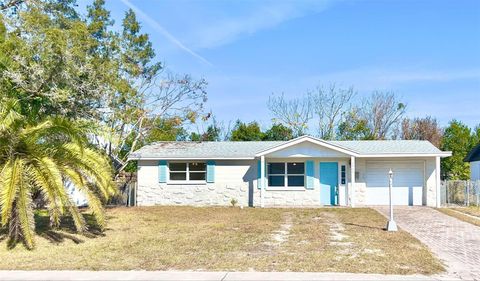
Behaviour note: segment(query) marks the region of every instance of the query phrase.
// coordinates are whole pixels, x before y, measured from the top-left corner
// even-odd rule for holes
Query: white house
[[[388,204],[388,170],[393,169],[393,200],[395,205],[417,205],[440,206],[440,158],[451,156],[451,152],[443,152],[427,141],[407,141],[403,140],[381,141],[327,141],[308,136],[303,136],[290,141],[238,142],[159,142],[142,148],[131,155],[130,160],[138,161],[138,179],[137,204],[142,206],[155,205],[229,205],[233,198],[242,206],[308,206],[339,205],[343,206],[384,205]]]
[[[471,180],[474,181],[479,181],[480,179],[480,144],[479,144],[472,149],[464,160],[465,162],[469,162],[470,164],[471,176]]]

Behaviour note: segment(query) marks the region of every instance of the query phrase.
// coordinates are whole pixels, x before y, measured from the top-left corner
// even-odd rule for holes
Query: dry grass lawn
[[[480,206],[469,206],[471,207],[460,208],[456,208],[456,210],[470,215],[475,216],[480,218]]]
[[[442,265],[420,242],[404,231],[389,233],[383,230],[385,218],[372,209],[363,208],[283,209],[163,207],[140,207],[136,208],[116,208],[108,210],[108,228],[104,234],[95,233],[87,237],[69,233],[67,228],[62,231],[39,230],[36,250],[28,251],[20,245],[7,251],[6,242],[2,241],[0,247],[0,269],[51,269],[64,270],[68,269],[99,270],[202,270],[217,271],[221,270],[242,271],[299,271],[407,274],[434,274],[444,270]],[[42,214],[37,218],[46,222],[47,218]]]
[[[480,207],[472,206],[473,207],[468,207],[446,208],[442,208],[436,209],[441,212],[456,218],[463,221],[473,224],[477,226],[480,226]]]

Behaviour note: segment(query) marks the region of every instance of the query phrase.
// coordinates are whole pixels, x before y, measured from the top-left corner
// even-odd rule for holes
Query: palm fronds
[[[115,193],[115,189],[112,180],[112,170],[108,159],[100,152],[88,144],[88,134],[92,133],[88,126],[83,122],[77,122],[61,117],[48,117],[37,120],[33,118],[26,118],[17,112],[15,100],[0,100],[0,213],[2,226],[9,228],[9,237],[11,244],[21,240],[29,250],[34,247],[35,224],[33,211],[32,196],[34,190],[38,190],[47,204],[52,227],[59,226],[62,216],[70,214],[78,232],[87,230],[85,219],[68,194],[65,185],[66,181],[72,183],[85,194],[89,203],[89,208],[101,227],[105,226],[105,217],[101,199],[105,200]]]

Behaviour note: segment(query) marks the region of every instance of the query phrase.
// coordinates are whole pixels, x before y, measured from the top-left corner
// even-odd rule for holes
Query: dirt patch
[[[287,241],[290,235],[291,230],[292,226],[292,217],[293,213],[288,212],[284,214],[284,223],[280,225],[280,228],[274,231],[273,232],[271,241],[266,242],[265,244],[269,246],[274,246],[278,247],[280,246]]]
[[[344,225],[340,222],[335,213],[331,213],[329,212],[324,214],[326,227],[327,226],[329,228],[330,240],[331,238],[330,244],[338,246],[342,246],[343,245],[347,246],[351,246],[351,242],[349,242],[345,241],[349,238],[349,236],[345,234],[345,229]]]

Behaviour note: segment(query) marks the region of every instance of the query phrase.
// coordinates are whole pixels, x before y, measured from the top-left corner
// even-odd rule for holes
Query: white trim
[[[186,157],[142,157],[132,158],[128,157],[127,161],[134,160],[168,160],[166,161],[175,160],[181,161],[198,160],[204,161],[209,160],[253,160],[256,158],[254,157],[190,157],[192,158]]]
[[[282,174],[270,174],[267,168],[266,175],[267,189],[273,188],[275,189],[279,188],[283,188],[283,190],[287,190],[291,188],[294,188],[291,190],[297,190],[297,188],[300,188],[305,189],[306,187],[306,170],[305,172],[306,166],[305,168],[306,163],[303,161],[277,161],[279,162],[273,161],[268,161],[267,163],[267,167],[269,166],[268,165],[273,163],[278,164],[284,164],[284,173]],[[288,164],[290,163],[302,163],[304,166],[304,170],[303,174],[289,174],[288,171]],[[304,180],[304,182],[303,186],[289,186],[288,183],[288,177],[290,176],[303,176]],[[283,176],[284,178],[284,186],[270,186],[269,177],[271,176]]]
[[[357,152],[335,145],[329,143],[323,140],[315,138],[308,136],[304,136],[297,138],[287,142],[268,149],[264,150],[260,152],[255,155],[257,157],[269,154],[286,148],[298,144],[305,142],[309,142],[315,144],[352,156],[352,155],[356,156],[360,155]]]
[[[435,170],[436,184],[436,207],[439,208],[441,207],[441,197],[440,193],[441,187],[440,168],[441,170],[440,163],[440,157],[436,157],[436,166]]]
[[[351,176],[350,187],[351,187],[349,191],[348,191],[350,198],[350,205],[351,207],[355,207],[355,192],[356,178],[355,180],[356,172],[356,160],[354,156],[351,156],[350,163],[351,161],[350,168],[350,178]]]
[[[409,157],[447,157],[452,156],[452,152],[446,151],[448,152],[432,153],[417,153],[413,154],[407,153],[402,153],[382,154],[361,154],[356,157],[361,158],[384,158],[388,157],[392,158]]]
[[[166,185],[207,185],[207,182],[205,181],[178,181],[172,180],[174,181],[167,181]]]
[[[261,162],[260,169],[261,173],[260,174],[261,188],[260,193],[261,191],[261,207],[264,208],[265,196],[266,183],[265,176],[265,156],[262,155],[261,158]]]
[[[167,163],[167,171],[168,173],[167,184],[184,184],[182,185],[191,184],[193,185],[198,184],[206,184],[207,172],[207,163],[204,161],[199,161],[196,163],[201,163],[205,164],[205,171],[190,171],[190,169],[189,164],[197,162],[195,161],[170,161],[168,162]],[[170,164],[173,164],[176,163],[186,164],[186,170],[178,171],[171,171],[170,168]],[[185,173],[186,175],[186,179],[184,180],[171,180],[170,177],[171,173]],[[190,173],[197,174],[205,174],[205,180],[190,180]]]
[[[293,186],[289,187],[269,187],[265,189],[268,191],[306,191],[306,188],[302,186],[300,186],[294,187],[296,186]]]
[[[260,155],[253,157],[207,157],[203,158],[199,157],[194,157],[190,158],[186,157],[148,157],[128,158],[127,162],[128,161],[135,160],[135,161],[142,160],[168,160],[166,161],[175,160],[183,161],[194,160],[204,160],[202,161],[211,160],[255,160]],[[448,157],[452,156],[452,152],[446,151],[447,152],[431,153],[423,153],[425,154],[420,153],[412,154],[406,153],[384,154],[362,154],[350,155],[355,156],[359,158],[372,158],[379,157],[377,158],[389,157],[393,158],[410,157]]]

